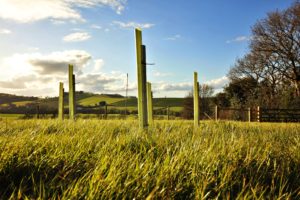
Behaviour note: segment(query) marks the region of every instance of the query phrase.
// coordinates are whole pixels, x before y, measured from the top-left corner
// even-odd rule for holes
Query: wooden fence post
[[[260,119],[260,106],[257,106],[257,122],[258,122],[262,121]]]
[[[59,120],[63,120],[64,118],[64,87],[62,82],[60,82],[59,85],[59,101],[58,105],[59,103],[58,108],[58,118]]]
[[[198,76],[197,72],[194,72],[194,127],[198,127],[199,125],[199,89]]]
[[[217,104],[215,107],[215,121],[218,121],[219,116],[219,112]]]
[[[251,108],[249,106],[248,111],[248,122],[251,122]]]
[[[75,92],[75,75],[73,73],[73,65],[69,65],[69,119],[75,120],[73,119],[75,119],[75,94],[74,96]]]
[[[143,129],[147,127],[147,106],[146,99],[147,101],[146,92],[146,54],[145,47],[143,47],[142,42],[142,31],[139,29],[135,29],[136,45],[136,51],[137,71],[138,91],[138,110],[139,126],[142,130]]]
[[[153,96],[151,87],[151,83],[149,82],[147,82],[147,97],[148,113],[148,125],[152,125],[153,123]]]

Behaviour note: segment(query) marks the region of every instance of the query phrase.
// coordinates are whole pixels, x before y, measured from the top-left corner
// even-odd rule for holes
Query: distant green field
[[[182,107],[183,105],[183,98],[154,98],[153,101],[153,106],[156,107],[168,107],[166,106],[173,107]],[[131,98],[127,100],[127,106],[134,107],[138,106],[137,105],[137,99],[135,98]],[[124,107],[126,105],[126,101],[125,100],[121,100],[123,101],[119,101],[112,104],[115,106]]]
[[[125,98],[114,98],[101,95],[96,95],[91,97],[85,98],[84,98],[78,101],[79,104],[83,106],[92,106],[99,105],[99,102],[104,101],[109,104],[113,104],[119,101],[121,101]]]
[[[80,105],[85,106],[94,106],[95,104],[99,104],[99,102],[104,101],[105,101],[112,106],[108,108],[111,109],[117,109],[124,110],[126,105],[129,111],[137,110],[137,99],[135,98],[128,98],[126,101],[125,98],[116,98],[99,95],[100,96],[95,96],[87,98],[82,99],[78,101]],[[171,111],[178,112],[182,111],[183,102],[183,98],[155,98],[153,99],[154,109],[158,109],[165,108],[169,106]]]
[[[170,111],[177,112],[181,112],[183,108],[184,107],[170,107]],[[164,108],[166,107],[157,107],[159,108],[155,107],[153,108],[155,109]]]
[[[86,93],[82,93],[84,94],[77,94],[77,103],[82,106],[92,106],[99,105],[99,102],[104,101],[108,103],[110,105],[108,109],[112,109],[123,110],[127,109],[129,111],[137,111],[137,99],[135,98],[128,98],[126,101],[125,98],[119,97],[112,97],[104,95],[98,95]],[[170,111],[176,112],[180,112],[183,108],[183,98],[154,98],[153,101],[153,105],[155,110],[165,108],[168,106],[170,107]],[[56,98],[50,98],[48,99],[41,99],[38,101],[40,106],[45,107],[47,107],[56,108],[58,103]],[[34,102],[35,101],[20,101],[18,102],[11,102],[18,107],[21,106],[25,106]],[[65,104],[65,108],[68,108],[68,102],[66,98]],[[0,107],[4,107],[9,105],[8,104],[0,104]]]
[[[25,116],[22,114],[0,114],[0,118],[19,118]]]
[[[13,102],[12,104],[16,105],[17,107],[22,106],[26,106],[28,104],[33,103],[33,101],[22,101],[18,102]]]

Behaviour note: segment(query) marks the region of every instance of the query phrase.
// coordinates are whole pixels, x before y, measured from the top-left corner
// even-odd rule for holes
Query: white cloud
[[[58,82],[64,82],[67,87],[68,69],[68,64],[74,64],[74,72],[76,76],[76,82],[80,82],[76,85],[77,90],[81,90],[98,93],[122,93],[125,91],[126,81],[126,74],[121,72],[115,72],[105,73],[101,72],[101,68],[104,64],[104,59],[98,59],[92,60],[91,56],[88,52],[80,50],[70,50],[68,51],[54,52],[47,54],[36,53],[20,54],[16,54],[7,58],[0,64],[1,68],[0,80],[0,91],[7,93],[11,93],[24,95],[47,96],[56,96],[58,93]],[[129,91],[135,90],[136,86],[134,83],[129,83]],[[89,70],[93,63],[94,67],[94,70]]]
[[[34,74],[29,74],[31,75],[19,76],[15,77],[11,79],[4,81],[0,81],[0,88],[15,89],[23,89],[27,88],[27,85],[28,83],[33,81],[43,83],[47,83],[53,80],[53,77],[48,76],[40,77],[40,79],[36,79],[38,78],[38,76]]]
[[[180,39],[181,37],[182,36],[178,34],[167,38],[164,39],[167,40],[174,41]]]
[[[171,76],[174,74],[170,73],[163,73],[156,70],[154,70],[152,71],[153,75],[153,76],[158,77],[164,77]]]
[[[0,29],[0,34],[6,34],[7,35],[12,33],[11,30],[5,29]]]
[[[1,63],[0,64],[1,68],[1,72],[0,76],[1,80],[6,79],[11,79],[17,76],[26,75],[31,74],[32,70],[32,66],[29,62],[28,64],[28,58],[32,56],[38,56],[38,54],[36,53],[32,53],[30,54],[15,54],[9,57],[5,58],[3,58]]]
[[[0,87],[2,92],[7,93],[12,93],[21,95],[32,96],[51,96],[58,88],[58,81],[62,81],[57,77],[47,75],[45,76],[41,76],[34,74],[30,74],[28,75],[18,75],[10,79],[8,79],[4,81],[0,81]]]
[[[120,78],[119,76],[115,76],[111,74],[99,73],[93,73],[91,74],[87,74],[80,76],[79,76],[77,80],[80,82],[80,86],[79,89],[81,89],[85,91],[92,92],[101,93],[110,92],[112,91],[111,88],[115,88],[111,86],[113,85],[115,86],[120,85]]]
[[[104,60],[102,59],[95,59],[94,62],[94,71],[97,72],[101,70],[104,64]]]
[[[12,78],[20,76],[29,75],[33,73],[40,75],[59,74],[63,74],[67,73],[67,68],[69,64],[73,64],[77,72],[81,71],[88,63],[91,59],[91,55],[88,52],[80,50],[67,50],[69,51],[53,52],[47,55],[36,52],[37,53],[19,54],[15,54],[9,57],[5,58],[1,64],[1,75],[5,78]]]
[[[102,92],[107,93],[115,93],[124,94],[125,96],[126,84],[126,75],[125,73],[112,71],[111,73],[107,74],[103,74],[104,76],[115,80],[113,84],[106,84],[104,87]],[[131,92],[136,92],[137,88],[137,83],[135,82],[129,82],[128,85],[128,91]]]
[[[72,28],[71,31],[76,32],[85,32],[85,30],[81,28]]]
[[[84,21],[84,20],[79,11],[78,8],[83,7],[87,8],[101,6],[108,6],[115,10],[119,15],[125,8],[126,0],[0,0],[0,18],[13,20],[22,23],[26,23],[33,22],[41,20],[50,19],[60,20],[77,21]]]
[[[22,89],[26,88],[25,82],[22,79],[22,77],[18,77],[13,79],[5,81],[0,81],[0,86],[1,88],[14,89]]]
[[[127,0],[64,0],[71,3],[73,3],[73,6],[78,6],[87,7],[104,6],[108,6],[115,10],[117,14],[121,14],[124,9],[127,2]]]
[[[54,52],[48,55],[41,55],[41,54],[29,57],[27,61],[28,62],[33,66],[34,71],[38,72],[40,74],[49,74],[66,73],[69,64],[73,64],[77,72],[80,72],[91,59],[91,55],[88,52],[80,50],[69,50],[71,51],[55,52]]]
[[[215,79],[213,79],[209,81],[208,81],[204,83],[211,86],[215,89],[220,89],[224,87],[229,81],[229,79],[225,76],[223,76],[223,77]]]
[[[152,27],[156,25],[154,24],[149,23],[145,23],[129,22],[113,21],[113,24],[115,24],[119,26],[121,28],[138,28],[147,29]]]
[[[155,83],[154,86],[155,90],[162,91],[190,91],[192,88],[192,83],[188,82],[172,83],[167,83],[161,82],[163,83]]]
[[[48,86],[44,87],[34,87],[36,88],[29,87],[22,89],[17,89],[13,90],[9,88],[10,89],[1,88],[1,92],[11,94],[16,94],[18,95],[29,96],[44,97],[57,96],[59,90],[51,86],[57,85],[56,84],[54,81],[53,84],[48,84]],[[58,84],[57,87],[58,88]]]
[[[61,80],[67,84],[68,70],[68,64],[74,64],[76,77],[77,82],[81,82],[76,86],[78,90],[99,93],[114,93],[125,94],[126,82],[126,74],[121,72],[113,72],[105,73],[101,72],[102,67],[105,63],[103,59],[97,58],[99,59],[92,60],[92,56],[88,52],[80,50],[69,50],[67,51],[59,51],[46,54],[35,52],[24,54],[16,54],[5,59],[0,63],[1,69],[0,80],[0,90],[3,92],[26,95],[45,96],[56,96],[58,92],[58,84]],[[172,97],[184,96],[192,90],[192,81],[188,82],[167,83],[162,81],[163,82],[153,82],[153,89],[156,97],[161,96],[174,96]],[[225,76],[205,82],[216,89],[221,88],[228,82],[228,78]],[[137,82],[133,79],[129,84],[130,95],[136,95]],[[159,76],[166,76],[171,74],[154,71]]]
[[[79,21],[83,20],[79,12],[72,8],[74,6],[70,2],[63,0],[25,0],[27,1],[21,0],[0,0],[0,17],[4,19],[10,19],[18,22],[25,23],[37,21],[42,20],[49,18],[56,19],[63,19],[61,20],[73,19]]]
[[[90,26],[93,30],[94,29],[101,30],[103,28],[101,26],[94,24]]]
[[[192,80],[191,82],[185,82],[171,83],[161,82],[153,83],[154,87],[155,90],[160,91],[184,91],[188,92],[192,90],[193,86]],[[219,78],[210,80],[203,83],[211,86],[215,89],[220,89],[225,86],[228,82],[229,81],[227,77],[225,76]]]
[[[66,23],[65,21],[57,19],[51,19],[52,24],[57,25],[62,25]]]
[[[243,42],[252,40],[252,37],[246,36],[239,36],[231,40],[227,40],[226,42],[227,44],[235,42]]]
[[[38,51],[40,49],[37,47],[29,47],[28,50],[31,51]]]
[[[92,37],[91,36],[89,33],[85,32],[75,32],[77,33],[72,33],[68,35],[66,35],[63,39],[63,41],[68,42],[79,42],[88,40]]]

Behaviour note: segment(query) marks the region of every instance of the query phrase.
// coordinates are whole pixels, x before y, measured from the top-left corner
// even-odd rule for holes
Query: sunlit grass
[[[0,199],[9,198],[78,199],[105,199],[112,198],[141,199],[145,198],[166,199],[191,199],[232,198],[259,199],[296,198],[300,196],[300,124],[268,124],[228,122],[204,122],[199,129],[194,130],[191,121],[159,121],[146,132],[140,131],[136,120],[79,120],[75,123],[68,121],[61,122],[54,120],[10,120],[7,127],[4,121],[0,121]]]
[[[79,100],[79,102],[78,103],[83,106],[92,106],[99,105],[99,102],[104,101],[108,104],[110,104],[120,101],[124,100],[124,98],[116,98],[108,97],[104,95],[97,95],[90,97]]]

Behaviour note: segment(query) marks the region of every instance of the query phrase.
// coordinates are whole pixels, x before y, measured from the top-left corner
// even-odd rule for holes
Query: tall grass
[[[228,198],[259,199],[277,199],[300,198],[300,124],[268,124],[228,122],[203,122],[198,130],[193,129],[192,122],[186,121],[159,121],[146,132],[139,131],[137,122],[129,120],[118,121],[80,120],[75,123],[68,121],[61,122],[54,120],[12,120],[6,129],[4,121],[0,121],[0,199],[27,199],[124,199],[210,199],[215,198],[224,199]]]

